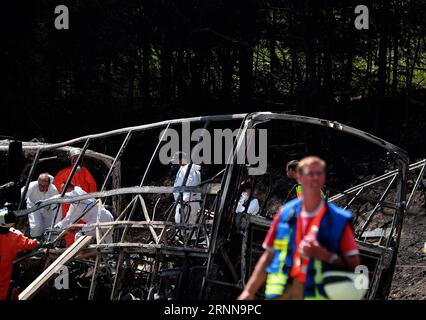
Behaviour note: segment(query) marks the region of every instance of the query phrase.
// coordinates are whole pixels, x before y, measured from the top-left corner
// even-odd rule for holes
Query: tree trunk
[[[370,34],[368,37],[368,42],[367,62],[366,72],[365,73],[363,86],[362,93],[362,98],[364,98],[370,91],[369,92],[370,84],[369,86],[372,68],[372,61],[373,57],[372,50],[372,44]]]
[[[410,68],[411,48],[411,38],[409,34],[408,34],[406,42],[407,43],[406,46],[405,59],[406,63],[405,68],[405,80],[406,90],[410,92],[411,86]]]
[[[202,86],[202,64],[201,53],[195,49],[194,50],[194,56],[190,63],[191,77],[191,101],[194,105],[198,105],[199,104],[201,100],[203,95],[202,94],[203,87]]]
[[[422,39],[420,36],[417,40],[417,42],[414,55],[413,60],[411,64],[410,73],[410,89],[412,86],[412,82],[413,82],[415,66],[416,66],[418,58],[420,51],[421,46],[420,46]]]
[[[275,100],[275,77],[277,69],[277,64],[278,60],[276,54],[276,47],[275,32],[276,24],[275,11],[273,7],[271,12],[272,18],[272,25],[270,26],[269,39],[270,64],[269,86],[270,96],[270,100],[273,101]]]
[[[382,16],[382,20],[380,36],[379,45],[378,70],[378,93],[377,91],[379,97],[383,97],[385,95],[387,75],[387,62],[388,40],[388,23],[387,25],[388,19],[388,5],[386,1],[383,5]]]
[[[150,84],[151,80],[150,63],[151,50],[151,46],[148,39],[144,39],[142,46],[142,79],[141,83],[142,89],[142,101],[143,107],[148,111],[151,107],[151,103]]]
[[[392,79],[392,86],[391,91],[394,96],[397,92],[398,84],[398,69],[399,57],[399,53],[398,49],[399,45],[398,34],[395,34],[395,36],[393,40],[393,60]]]
[[[251,101],[252,95],[252,77],[253,55],[253,49],[245,47],[241,47],[239,50],[239,68],[240,88],[239,92],[240,102],[242,109],[250,108]]]
[[[186,91],[185,76],[184,71],[185,65],[184,58],[185,54],[184,49],[180,48],[177,53],[177,59],[175,68],[176,88],[176,96],[178,100],[182,102],[185,101],[186,96]]]
[[[160,72],[161,76],[161,95],[160,100],[163,106],[167,106],[172,99],[171,94],[172,94],[171,85],[171,64],[172,58],[171,54],[170,41],[167,28],[163,31],[162,35],[161,58]]]
[[[303,44],[305,56],[305,68],[306,72],[305,81],[305,87],[303,92],[304,106],[305,111],[308,115],[313,108],[313,103],[318,92],[318,87],[317,70],[315,48],[315,40],[313,37],[314,30],[313,27],[313,21],[312,12],[305,6],[303,18],[304,31],[303,38]]]
[[[240,79],[239,95],[240,107],[242,111],[250,110],[253,92],[253,43],[254,30],[253,28],[256,23],[254,1],[245,1],[239,0],[239,31],[241,42],[238,49],[239,69],[239,81]]]
[[[221,105],[226,106],[232,102],[232,85],[233,63],[234,65],[233,57],[233,53],[232,49],[230,49],[223,47],[221,51],[221,58],[220,56],[221,62],[222,75],[221,92],[221,101],[222,101]]]
[[[333,99],[334,93],[333,95],[332,72],[332,50],[333,31],[335,23],[333,12],[331,8],[328,8],[326,12],[327,34],[326,32],[323,56],[323,76],[322,91],[325,99],[328,103]]]
[[[291,58],[291,62],[290,83],[290,96],[293,96],[295,94],[296,84],[296,75],[299,74],[298,68],[297,50],[296,52],[295,44],[294,35],[289,41],[290,52]],[[294,27],[294,13],[292,12],[296,12],[295,8],[293,7],[291,8],[294,10],[289,11],[289,14],[287,15],[287,19],[289,22],[289,30],[292,31]],[[297,79],[300,80],[300,78]]]
[[[134,92],[135,72],[135,60],[138,54],[134,53],[131,59],[129,59],[128,64],[129,73],[128,74],[128,85],[127,100],[127,104],[129,108],[132,108],[134,100]]]

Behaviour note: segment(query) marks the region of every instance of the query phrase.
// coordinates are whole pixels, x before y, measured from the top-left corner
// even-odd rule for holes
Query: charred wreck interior
[[[314,153],[324,158],[328,163],[327,197],[332,201],[350,210],[354,214],[353,224],[362,257],[362,263],[368,267],[370,284],[367,299],[386,298],[389,293],[397,255],[404,216],[410,209],[414,195],[422,183],[426,165],[424,160],[410,164],[407,153],[393,144],[367,133],[333,121],[287,114],[262,112],[258,113],[200,117],[173,120],[86,136],[55,144],[22,142],[22,153],[18,142],[17,153],[20,161],[2,161],[17,168],[10,184],[2,186],[3,195],[21,218],[20,225],[25,226],[27,214],[40,208],[54,204],[76,202],[92,198],[107,206],[113,214],[114,222],[96,222],[96,237],[82,237],[67,249],[63,248],[62,233],[47,232],[45,236],[53,246],[41,249],[37,253],[20,257],[14,262],[21,265],[13,280],[23,289],[20,299],[197,299],[234,299],[242,289],[262,251],[261,245],[276,211],[293,185],[284,176],[285,162]],[[167,142],[165,129],[173,129],[183,135],[204,128],[190,139],[192,151],[201,142],[205,141],[207,131],[211,136],[228,128],[233,134],[231,154],[221,149],[221,157],[209,164],[201,164],[202,183],[197,186],[186,186],[188,175],[180,186],[173,186],[176,169],[159,161],[159,154]],[[72,147],[81,149],[80,157],[95,174],[100,186],[98,192],[72,198],[65,197],[40,203],[30,209],[25,209],[20,196],[16,196],[16,191],[23,187],[24,192],[39,173],[47,171],[53,173],[66,162],[66,150]],[[253,196],[259,199],[260,209],[257,215],[244,214],[237,224],[235,210],[241,193],[240,182],[248,180],[253,184]],[[174,223],[175,206],[185,206],[181,196],[186,192],[201,193],[196,223]],[[254,165],[240,159],[241,150],[248,148],[252,141],[256,149],[267,147],[267,170],[254,175],[250,175],[260,164]],[[53,276],[64,264],[69,269],[71,290],[55,290]],[[1,157],[11,156],[10,141],[4,140],[0,145]],[[267,146],[261,144],[261,130],[267,133]],[[353,166],[349,159],[358,156],[359,166]],[[110,233],[114,240],[108,244],[105,240]],[[67,183],[76,170],[75,164]],[[189,166],[196,165],[191,157]],[[413,184],[406,184],[409,178],[413,180]],[[81,226],[77,220],[72,226]]]

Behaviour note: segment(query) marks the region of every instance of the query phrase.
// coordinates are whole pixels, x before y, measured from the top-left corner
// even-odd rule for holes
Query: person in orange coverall
[[[8,295],[13,268],[13,262],[18,252],[26,250],[32,250],[37,248],[39,244],[36,240],[33,240],[22,235],[23,234],[11,228],[11,227],[17,219],[14,214],[6,209],[2,209],[0,212],[0,301],[8,299]]]
[[[74,186],[78,186],[82,188],[85,192],[90,193],[97,191],[97,186],[96,182],[94,178],[87,168],[80,162],[75,173],[71,181]],[[77,160],[81,150],[76,149],[72,149],[69,153],[69,157],[72,165],[59,171],[55,177],[53,183],[59,192],[60,194],[62,191],[62,187],[66,182],[72,170],[74,164]],[[75,232],[67,232],[65,235],[65,240],[67,247],[71,246],[75,240]],[[69,209],[70,204],[62,204],[62,220],[66,215]],[[70,228],[73,230],[79,228]],[[85,223],[80,221],[79,221],[79,223]]]

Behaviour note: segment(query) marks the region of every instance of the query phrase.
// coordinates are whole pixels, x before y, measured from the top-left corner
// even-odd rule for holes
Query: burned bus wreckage
[[[68,248],[63,248],[63,229],[59,232],[49,229],[44,236],[47,246],[29,254],[24,254],[15,260],[14,287],[20,287],[19,299],[61,299],[162,300],[235,299],[244,286],[262,252],[262,244],[274,214],[289,188],[274,176],[278,172],[282,173],[286,161],[317,152],[326,147],[317,141],[327,141],[328,148],[333,148],[333,139],[344,141],[336,148],[336,167],[329,159],[331,173],[327,188],[328,199],[353,212],[353,224],[363,263],[368,269],[369,285],[366,299],[384,299],[389,294],[397,256],[404,216],[408,212],[425,174],[426,160],[410,164],[407,153],[393,144],[363,131],[332,121],[289,114],[260,112],[256,113],[198,117],[165,121],[90,135],[59,143],[23,142],[0,141],[0,150],[15,174],[8,183],[0,187],[4,199],[18,217],[18,228],[25,227],[27,214],[43,207],[63,203],[73,203],[93,198],[113,212],[114,222],[95,222],[96,237],[83,236]],[[173,174],[167,165],[159,163],[158,155],[165,142],[165,129],[177,128],[188,123],[194,128],[202,128],[207,132],[228,128],[235,131],[232,152],[221,157],[226,161],[202,164],[202,182],[196,186],[187,186],[188,170],[181,186],[173,186]],[[30,182],[36,179],[38,173],[57,170],[67,161],[66,156],[71,147],[81,150],[78,160],[83,159],[101,184],[97,192],[70,198],[63,191],[60,198],[44,201],[29,209],[25,209],[23,200]],[[345,160],[340,150],[343,146],[351,152],[366,152],[386,160],[375,165],[381,170],[364,175],[364,181],[340,181],[333,184],[333,177],[339,176],[338,164],[345,169]],[[249,140],[258,138],[250,132],[267,129],[268,171],[257,175],[249,175],[250,163],[238,160],[238,151],[245,147]],[[244,213],[236,228],[235,210],[241,193],[240,183],[248,179],[253,182],[254,196],[259,197],[260,209],[257,215]],[[176,223],[174,219],[176,205],[186,206],[181,195],[186,192],[200,193],[198,215],[195,224],[184,221]],[[69,277],[69,290],[58,290],[55,286],[55,278],[65,266]],[[76,161],[66,184],[67,186],[78,167]],[[111,243],[104,242],[110,233],[114,236]],[[414,184],[406,184],[409,176],[413,178]],[[82,226],[77,219],[72,226]],[[190,157],[188,167],[195,165]],[[316,140],[316,150],[310,142]],[[358,148],[357,143],[368,146]],[[24,196],[19,192],[23,186]],[[14,156],[20,160],[9,160]]]

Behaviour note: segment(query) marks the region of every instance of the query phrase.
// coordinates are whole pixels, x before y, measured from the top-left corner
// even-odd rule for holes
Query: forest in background
[[[426,102],[426,2],[422,0],[369,0],[365,1],[311,0],[186,0],[119,0],[51,1],[47,0],[27,1],[17,0],[3,4],[0,23],[4,34],[0,60],[3,80],[1,95],[2,134],[24,139],[39,138],[48,141],[58,141],[86,134],[173,118],[200,115],[258,111],[286,111],[338,120],[372,132],[397,143],[402,136],[411,141],[410,133],[399,131],[414,125],[417,130],[424,125]],[[69,30],[56,30],[54,9],[59,3],[69,7]],[[369,30],[356,30],[354,9],[359,3],[369,7]],[[416,145],[422,145],[423,137],[420,133]]]

